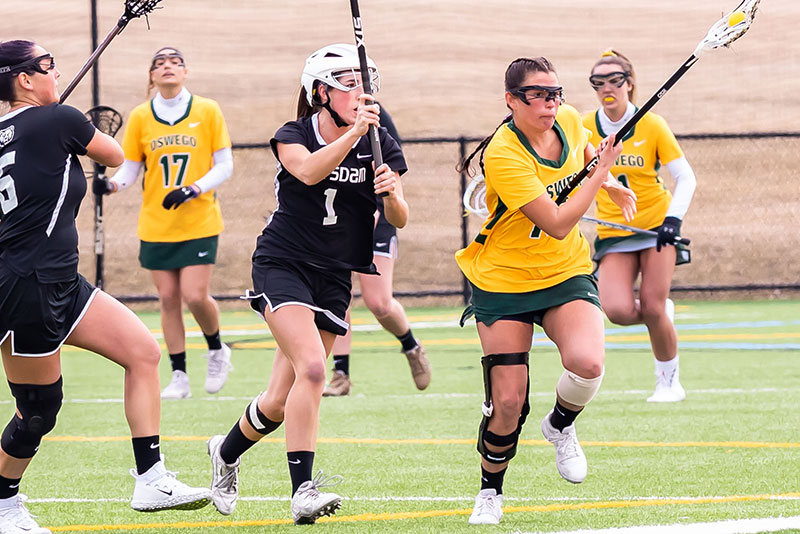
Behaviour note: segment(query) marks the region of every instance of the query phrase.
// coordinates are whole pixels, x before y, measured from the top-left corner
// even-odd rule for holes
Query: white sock
[[[669,383],[672,384],[672,381],[678,376],[679,364],[679,356],[677,355],[672,360],[666,361],[662,361],[655,359],[655,373],[657,377],[663,376],[667,378]]]

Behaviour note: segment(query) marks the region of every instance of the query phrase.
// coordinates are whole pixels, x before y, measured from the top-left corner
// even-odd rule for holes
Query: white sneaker
[[[679,371],[676,366],[670,377],[663,373],[656,373],[657,380],[654,394],[647,399],[647,402],[653,402],[662,403],[683,401],[686,397],[686,393],[679,381]]]
[[[162,455],[162,460],[153,465],[150,469],[141,475],[137,474],[136,469],[131,469],[130,473],[136,480],[131,506],[135,511],[150,512],[169,509],[190,510],[198,509],[207,505],[211,499],[211,491],[206,488],[193,488],[177,480],[176,473],[166,470]]]
[[[205,356],[208,360],[207,373],[205,383],[205,390],[209,393],[216,393],[222,389],[227,379],[229,371],[234,367],[230,364],[231,356],[231,348],[227,345],[222,343],[222,348],[217,350],[210,350]]]
[[[174,370],[172,374],[172,380],[164,389],[161,393],[161,399],[183,399],[191,397],[191,393],[188,376],[186,372],[178,370]]]
[[[469,524],[499,524],[503,515],[502,508],[503,496],[497,494],[495,488],[488,488],[480,491],[476,497],[473,511],[469,519]]]
[[[211,498],[214,505],[219,512],[224,515],[230,515],[235,509],[238,498],[238,476],[240,461],[238,458],[233,465],[226,464],[219,454],[219,450],[226,436],[221,435],[214,435],[207,441],[208,451],[212,464]]]
[[[39,526],[25,505],[28,496],[22,494],[18,494],[10,498],[0,500],[0,533],[5,534],[52,534],[51,530]]]
[[[325,477],[320,470],[313,480],[302,483],[291,500],[291,512],[295,524],[313,524],[319,517],[333,515],[341,506],[341,498],[338,494],[320,492],[319,488],[328,487],[336,485],[344,478],[339,475]]]
[[[550,420],[552,409],[541,422],[541,429],[544,437],[555,446],[556,454],[556,464],[559,474],[566,480],[575,484],[580,483],[585,479],[588,469],[586,458],[578,441],[574,422],[560,431],[553,427]]]

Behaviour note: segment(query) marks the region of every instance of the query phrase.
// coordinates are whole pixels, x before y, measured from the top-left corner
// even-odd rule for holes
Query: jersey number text
[[[171,181],[171,166],[178,166],[174,187],[181,187],[183,183],[188,166],[190,157],[190,154],[186,153],[176,153],[174,154],[165,154],[158,160],[162,168],[163,182],[165,188],[169,188],[173,187],[170,183]]]
[[[16,151],[12,151],[4,154],[0,158],[0,208],[2,214],[6,214],[16,208],[18,203],[14,182],[11,175],[6,173],[6,169],[14,165]]]

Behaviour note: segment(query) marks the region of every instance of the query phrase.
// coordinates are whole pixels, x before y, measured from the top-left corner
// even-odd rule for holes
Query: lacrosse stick
[[[714,24],[692,54],[681,66],[650,98],[638,111],[632,118],[628,120],[616,134],[615,145],[619,143],[636,124],[672,87],[701,57],[706,51],[729,46],[745,34],[752,24],[760,0],[742,0],[737,7]],[[579,173],[572,178],[568,184],[556,198],[556,204],[563,204],[569,195],[588,175],[597,165],[600,158],[596,155]]]
[[[649,237],[658,237],[658,232],[650,230],[647,230],[629,226],[622,224],[601,220],[587,216],[583,216],[581,220],[616,229],[622,230]],[[682,245],[687,246],[691,244],[691,239],[679,236],[677,236],[672,239],[672,245]]]
[[[364,94],[372,94],[371,74],[368,67],[362,20],[361,19],[358,0],[350,0],[351,13],[356,46],[358,54]],[[369,125],[368,137],[373,156],[374,164],[376,169],[383,164],[383,160],[378,129],[373,125]],[[385,197],[389,193],[381,193],[380,197]]]
[[[113,39],[122,32],[129,22],[134,18],[145,17],[155,9],[157,5],[162,0],[125,0],[125,8],[124,12],[113,29],[108,34],[89,58],[77,74],[62,93],[59,102],[63,104],[88,71],[96,62],[99,57],[110,44]]]
[[[470,183],[466,189],[463,199],[463,203],[465,210],[465,216],[470,213],[477,215],[485,219],[490,215],[485,199],[486,191],[485,181],[483,175],[477,175]],[[655,231],[642,229],[617,223],[609,222],[585,216],[581,220],[593,223],[630,232],[641,235],[652,237],[657,237],[658,233]],[[678,236],[673,239],[672,244],[688,246],[692,241],[688,238]]]
[[[103,194],[95,194],[94,229],[94,240],[96,260],[96,287],[103,289],[104,283],[103,275],[104,261],[103,203]],[[123,120],[121,114],[109,106],[96,106],[87,111],[86,115],[94,126],[101,132],[110,136],[114,137],[121,127]],[[105,179],[106,166],[94,162],[94,173],[95,179]]]

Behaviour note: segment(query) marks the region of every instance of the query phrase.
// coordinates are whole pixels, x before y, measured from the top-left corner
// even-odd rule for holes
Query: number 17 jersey
[[[254,258],[266,257],[296,260],[331,269],[344,269],[368,273],[372,272],[374,215],[377,205],[374,187],[373,156],[368,139],[365,135],[358,140],[344,159],[328,176],[316,184],[310,186],[303,183],[282,166],[278,156],[277,143],[304,145],[312,153],[327,146],[319,131],[318,114],[287,123],[279,129],[270,141],[278,163],[278,172],[275,179],[277,206],[258,240]],[[392,170],[401,175],[406,172],[407,167],[402,151],[394,139],[381,126],[379,135],[383,158]]]

